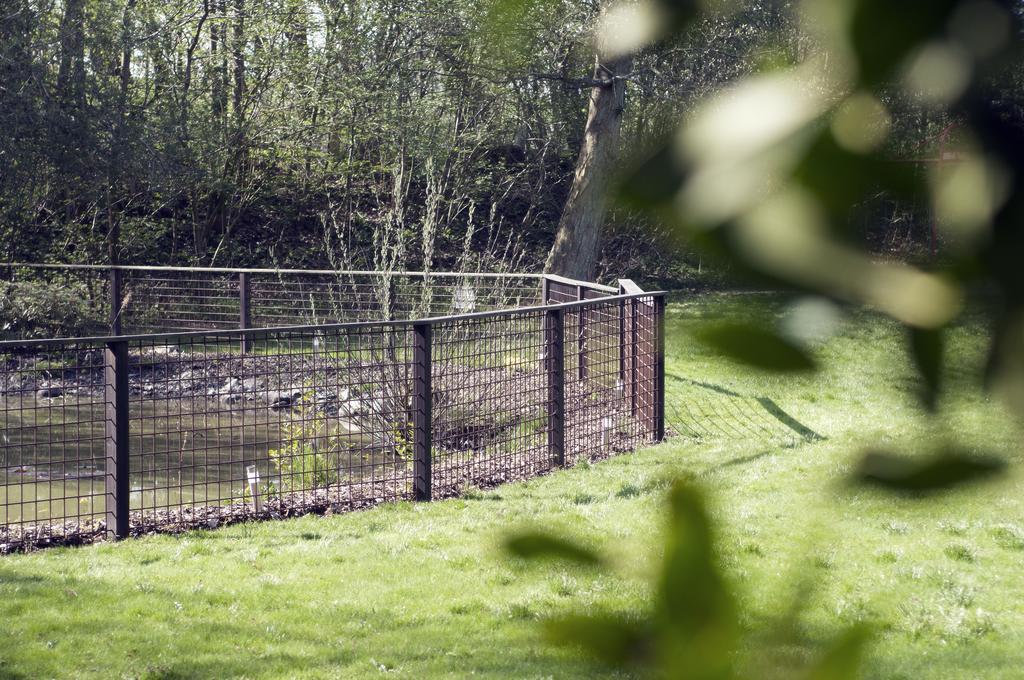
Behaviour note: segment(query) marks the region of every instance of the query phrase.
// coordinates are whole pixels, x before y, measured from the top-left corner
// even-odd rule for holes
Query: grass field
[[[716,295],[669,306],[667,379],[669,423],[681,435],[665,445],[526,482],[432,504],[397,504],[349,515],[237,526],[220,530],[0,558],[0,677],[94,676],[99,677],[421,677],[568,678],[619,677],[589,665],[575,651],[551,647],[540,640],[538,620],[574,609],[634,611],[646,600],[667,482],[687,475],[709,491],[719,535],[721,558],[737,592],[750,641],[766,641],[802,583],[811,587],[798,630],[803,643],[743,658],[755,677],[786,676],[783,667],[852,622],[869,621],[876,631],[864,672],[878,678],[1018,677],[1024,665],[1024,524],[1019,455],[1005,477],[930,500],[899,498],[841,483],[858,450],[872,444],[913,451],[950,439],[981,449],[1011,450],[1020,436],[998,406],[979,396],[972,378],[983,360],[984,332],[973,316],[954,332],[943,417],[929,419],[916,409],[914,377],[896,326],[868,313],[855,313],[817,351],[825,370],[803,378],[769,376],[731,365],[690,341],[685,332],[712,318],[784,317],[786,301],[776,297]],[[510,529],[540,525],[616,556],[619,575],[510,561],[497,546]]]

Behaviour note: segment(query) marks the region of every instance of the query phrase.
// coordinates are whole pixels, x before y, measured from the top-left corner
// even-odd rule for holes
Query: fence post
[[[123,300],[122,299],[122,271],[115,267],[110,268],[110,329],[112,335],[122,335],[122,322],[121,317]]]
[[[544,330],[544,353],[546,364],[549,419],[548,426],[548,448],[550,457],[556,466],[562,467],[565,463],[565,405],[564,382],[564,311],[561,307],[545,311]]]
[[[625,300],[620,299],[618,303],[619,312],[618,317],[619,376],[618,377],[622,392],[619,396],[624,398],[626,387],[626,359],[627,355],[626,336],[626,307]],[[620,282],[617,295],[621,296],[626,293],[624,287]]]
[[[547,305],[550,300],[550,284],[548,279],[546,275],[541,279],[541,305]]]
[[[245,272],[239,272],[239,292],[240,314],[239,327],[244,330],[251,327],[251,320],[250,301],[251,299],[249,274]],[[246,335],[242,335],[241,340],[241,349],[242,353],[247,353],[251,350],[249,338]]]
[[[629,342],[630,352],[630,365],[629,369],[630,379],[630,396],[631,416],[636,417],[638,408],[638,388],[639,384],[638,347],[638,342],[639,338],[638,327],[639,316],[638,311],[638,299],[634,297],[630,301],[630,338]]]
[[[432,446],[432,389],[431,376],[432,354],[432,327],[430,323],[413,323],[413,419],[414,499],[421,501],[429,501],[432,497],[431,462]]]
[[[665,299],[663,295],[658,295],[653,298],[654,309],[653,328],[654,359],[653,386],[653,418],[652,429],[654,441],[662,441],[665,437]]]
[[[112,341],[107,343],[104,353],[105,409],[105,491],[106,531],[108,538],[125,538],[129,532],[130,489],[129,478],[129,419],[128,346],[126,341]]]
[[[586,310],[582,306],[578,308],[578,379],[583,382],[586,378],[588,372],[586,346],[586,333],[587,319]],[[586,299],[585,294],[585,290],[582,285],[577,285],[577,300],[581,301]]]

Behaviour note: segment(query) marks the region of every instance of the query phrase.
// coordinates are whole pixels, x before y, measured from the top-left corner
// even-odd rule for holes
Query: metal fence
[[[627,450],[664,437],[664,296],[623,283],[622,291],[553,277],[536,277],[534,298],[545,304],[417,319],[68,339],[0,341],[0,552],[56,543],[71,544],[156,530],[171,531],[255,518],[352,509],[398,499],[424,500],[457,494],[467,486],[489,486]]]
[[[80,325],[89,331],[113,334],[208,330],[423,318],[433,316],[529,306],[539,303],[542,275],[508,273],[394,272],[263,269],[73,265],[11,263],[0,268],[9,292],[18,285],[43,284],[75,292],[80,301]],[[26,330],[17,328],[4,334],[15,338]]]

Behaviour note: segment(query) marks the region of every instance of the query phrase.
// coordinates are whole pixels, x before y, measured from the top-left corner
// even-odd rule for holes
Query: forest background
[[[494,3],[477,0],[9,0],[0,14],[0,257],[5,261],[386,269],[541,270],[548,258],[584,146],[589,100],[601,84],[595,71],[593,31],[601,12],[600,3],[562,0]],[[622,86],[614,113],[623,161],[587,169],[601,187],[638,151],[655,146],[701,98],[742,77],[804,61],[817,50],[814,39],[801,30],[791,3],[757,1],[736,12],[702,17],[680,35],[636,53],[617,80]],[[597,242],[597,254],[585,268],[597,279],[622,276],[669,287],[721,285],[731,279],[727,266],[708,262],[637,213],[613,207],[609,214],[583,220]],[[856,234],[876,254],[912,260],[931,259],[933,222],[926,198],[895,200],[879,189],[849,215]],[[942,110],[905,99],[895,87],[886,104],[893,117],[886,151],[894,164],[938,158],[956,145],[957,122]],[[1020,89],[1018,76],[1003,86]]]

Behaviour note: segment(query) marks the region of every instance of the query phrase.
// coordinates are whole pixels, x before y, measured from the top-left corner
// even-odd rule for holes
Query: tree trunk
[[[84,46],[85,0],[67,0],[60,27],[59,41],[60,45],[60,57],[57,78],[57,99],[64,111],[71,110],[76,113],[84,108],[85,92],[85,65]]]
[[[111,265],[117,265],[119,261],[121,219],[119,203],[125,148],[129,142],[127,131],[129,90],[131,82],[131,59],[134,47],[132,32],[132,16],[137,0],[127,0],[123,13],[121,40],[122,57],[119,72],[119,85],[117,105],[117,117],[109,157],[109,165],[106,195],[106,207],[108,222],[106,241],[108,259]]]
[[[83,162],[86,131],[85,62],[85,0],[67,0],[60,26],[59,41],[59,62],[56,85],[57,110],[54,117],[56,142],[54,150],[53,162],[58,179],[57,200],[63,207],[65,220],[71,222],[79,211],[79,204],[86,202],[83,174]]]
[[[246,91],[245,32],[245,0],[235,0],[235,14],[233,44],[234,76],[233,109],[236,131],[236,139],[240,144],[244,123],[244,103]]]
[[[561,217],[555,241],[549,254],[545,268],[545,272],[580,279],[589,279],[594,276],[606,206],[606,195],[617,160],[626,82],[621,77],[628,73],[632,63],[632,56],[624,56],[614,59],[603,59],[598,55],[595,68],[595,80],[601,81],[591,89],[587,123],[571,189]]]
[[[210,62],[213,70],[212,77],[212,97],[211,106],[213,114],[221,128],[219,132],[223,133],[224,122],[222,118],[227,109],[227,82],[228,76],[227,49],[226,0],[210,0],[211,10],[215,17],[210,23]]]
[[[202,11],[197,24],[191,41],[186,49],[185,56],[184,72],[182,78],[179,109],[179,138],[183,151],[187,152],[189,133],[190,104],[189,100],[194,58],[201,39],[203,26],[209,15],[210,9],[208,0],[204,0],[201,7]]]

